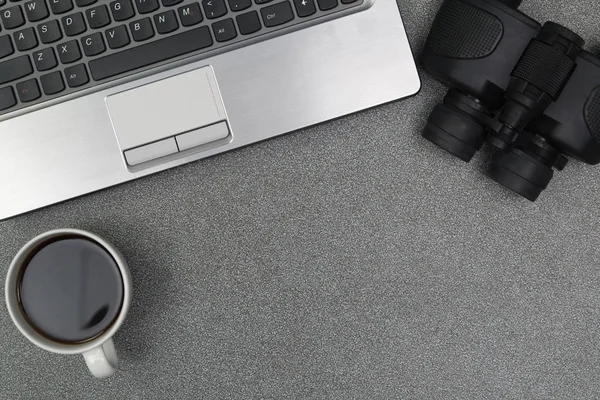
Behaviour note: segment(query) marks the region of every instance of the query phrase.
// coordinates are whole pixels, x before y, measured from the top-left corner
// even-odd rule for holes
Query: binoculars
[[[564,170],[569,157],[590,164],[600,164],[600,59],[584,50],[584,39],[567,28],[552,22],[542,25],[518,10],[522,0],[445,0],[433,24],[422,58],[424,68],[441,82],[451,88],[441,104],[437,105],[428,120],[422,136],[468,163],[487,141],[495,150],[488,174],[493,180],[534,202],[548,186],[554,175],[554,170]]]

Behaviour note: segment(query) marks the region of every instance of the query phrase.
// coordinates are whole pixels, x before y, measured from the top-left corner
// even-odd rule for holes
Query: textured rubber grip
[[[539,89],[551,95],[554,100],[558,97],[564,85],[568,80],[576,63],[566,55],[558,50],[546,44],[536,40],[533,40],[528,47],[512,73],[513,77],[522,79],[530,83]]]
[[[600,87],[597,87],[592,93],[587,102],[585,108],[585,119],[591,132],[599,142],[600,140]]]
[[[437,16],[429,36],[428,45],[433,52],[441,56],[459,59],[472,59],[485,57],[494,52],[503,35],[503,26],[501,21],[490,13],[459,0],[449,0],[444,3]]]

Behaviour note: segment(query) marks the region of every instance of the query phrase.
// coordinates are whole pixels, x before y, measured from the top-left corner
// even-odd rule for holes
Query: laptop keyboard
[[[202,0],[198,2],[187,0],[0,0],[0,115],[102,84],[106,82],[180,58],[231,46],[236,43],[289,27],[302,28],[315,20],[362,4],[363,0]]]

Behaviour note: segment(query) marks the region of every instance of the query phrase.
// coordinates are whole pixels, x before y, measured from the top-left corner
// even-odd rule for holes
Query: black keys
[[[155,15],[154,18],[155,25],[157,29],[158,33],[163,34],[169,33],[174,31],[179,28],[178,21],[177,23],[177,18],[174,11],[170,10],[163,13]]]
[[[144,18],[144,19],[132,22],[129,24],[132,35],[134,40],[138,42],[146,40],[154,36],[154,32],[150,18]]]
[[[86,31],[86,25],[83,16],[83,14],[79,12],[62,18],[62,23],[64,31],[67,36],[75,36],[80,34]]]
[[[267,27],[272,27],[280,25],[288,22],[294,19],[294,15],[290,3],[287,1],[285,1],[271,6],[266,7],[261,9],[261,12],[264,24]]]
[[[212,19],[220,17],[227,13],[227,9],[224,0],[202,0],[202,5],[207,18]]]
[[[110,29],[106,30],[105,34],[108,44],[111,49],[117,49],[125,46],[129,44],[130,40],[126,27],[123,25]]]
[[[338,1],[336,0],[317,0],[318,5],[320,10],[325,11],[335,8],[338,4]]]
[[[135,14],[131,1],[132,0],[118,0],[110,3],[110,7],[113,17],[114,21],[123,21],[132,18]]]
[[[0,0],[0,7],[4,6],[6,4],[6,0]]]
[[[254,33],[261,29],[261,23],[257,11],[252,11],[247,13],[240,15],[236,17],[240,32],[242,35],[246,35]]]
[[[32,0],[25,3],[24,4],[25,11],[27,18],[30,22],[35,22],[39,21],[48,17],[49,15],[48,9],[46,5],[45,0]]]
[[[57,20],[53,20],[37,26],[37,28],[40,39],[42,43],[47,44],[55,42],[62,39],[62,35],[61,30],[59,24]]]
[[[18,57],[0,63],[0,85],[13,81],[20,78],[24,77],[33,73],[33,69],[28,55]]]
[[[184,0],[162,0],[162,2],[163,6],[167,7],[171,6],[176,5],[182,2]]]
[[[248,8],[252,5],[251,0],[228,0],[230,8],[233,12],[241,11]]]
[[[60,72],[58,71],[51,73],[40,77],[40,81],[43,91],[47,95],[53,95],[61,92],[65,89],[65,85]]]
[[[229,18],[230,19],[223,20],[212,24],[213,31],[217,42],[225,42],[231,40],[237,36],[237,35],[233,19]]]
[[[97,55],[103,53],[106,49],[103,38],[101,33],[95,33],[90,35],[86,36],[81,39],[81,44],[85,55],[89,57]]]
[[[22,12],[20,6],[16,5],[16,6],[11,7],[4,10],[0,13],[1,18],[4,28],[9,29],[13,29],[19,27],[25,23],[24,17]]]
[[[294,0],[294,4],[298,15],[300,17],[306,17],[316,13],[316,7],[314,1],[315,0]]]
[[[101,5],[96,7],[92,8],[86,10],[86,17],[90,28],[95,29],[103,27],[107,25],[111,22],[107,7],[105,5]]]
[[[135,3],[138,11],[141,14],[145,14],[150,13],[158,9],[159,5],[158,0],[134,0]]]
[[[62,14],[70,11],[73,9],[73,5],[72,0],[49,0],[50,6],[51,9],[53,14]]]
[[[96,3],[97,0],[75,0],[75,3],[80,7],[85,7],[93,4]]]
[[[57,50],[61,63],[65,64],[72,63],[82,58],[79,46],[76,40],[68,42],[64,43],[57,46]]]
[[[69,87],[73,88],[78,87],[84,85],[89,82],[89,78],[84,64],[80,64],[67,68],[64,71],[66,81]]]
[[[37,99],[41,96],[40,90],[37,82],[34,78],[33,79],[18,83],[16,86],[16,90],[18,94],[20,100],[25,103],[33,101]]]
[[[0,110],[5,110],[16,105],[17,102],[15,97],[14,94],[12,87],[6,87],[4,88],[0,88]]]
[[[10,36],[6,35],[2,36],[0,36],[0,59],[5,57],[13,53],[14,51],[10,38]]]
[[[202,14],[198,3],[193,3],[188,5],[180,7],[178,10],[179,17],[183,26],[191,26],[195,25],[199,23],[203,20]]]
[[[185,32],[154,41],[144,45],[96,59],[89,62],[89,67],[93,78],[98,81],[117,75],[173,58],[199,50],[210,47],[213,43],[209,27],[203,26]]]
[[[44,71],[49,70],[55,67],[58,63],[53,48],[47,48],[36,52],[32,55],[37,71]]]
[[[24,51],[32,49],[38,45],[38,43],[34,28],[30,27],[20,31],[14,32],[13,36],[17,49],[21,51]]]

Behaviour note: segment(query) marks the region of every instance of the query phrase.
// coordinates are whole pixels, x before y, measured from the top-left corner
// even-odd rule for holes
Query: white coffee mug
[[[124,321],[131,303],[132,289],[131,276],[126,261],[119,251],[111,244],[93,233],[74,229],[60,229],[45,233],[31,240],[17,254],[10,265],[5,285],[6,301],[9,313],[13,321],[22,334],[33,343],[41,348],[51,352],[62,354],[82,354],[91,373],[98,378],[106,378],[113,375],[118,369],[117,355],[112,338]],[[119,269],[123,285],[123,299],[120,311],[113,323],[101,334],[91,340],[82,343],[68,344],[54,341],[40,334],[32,327],[23,314],[19,301],[18,288],[21,270],[25,267],[24,263],[38,246],[57,236],[61,237],[67,235],[76,236],[89,239],[104,248],[113,258]]]

